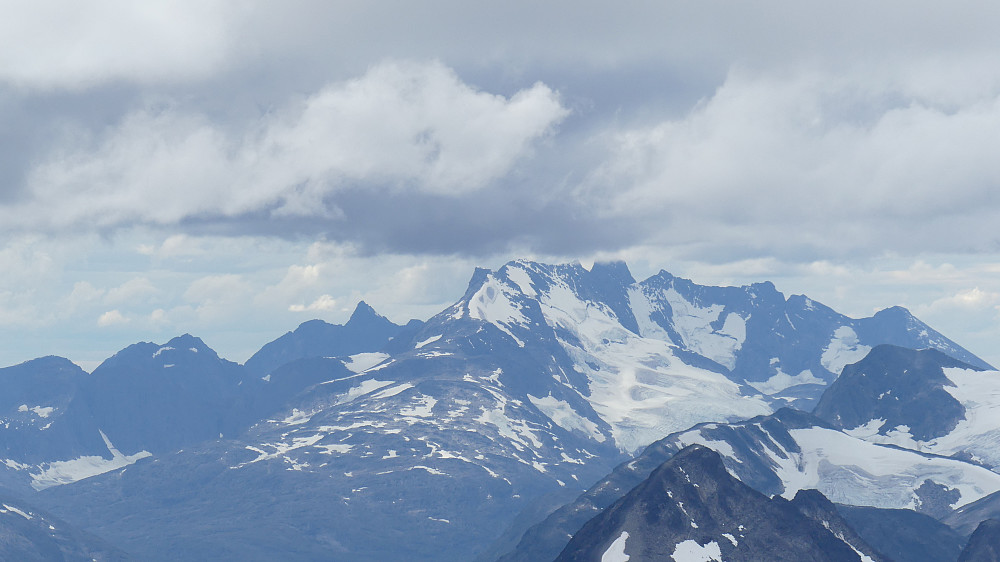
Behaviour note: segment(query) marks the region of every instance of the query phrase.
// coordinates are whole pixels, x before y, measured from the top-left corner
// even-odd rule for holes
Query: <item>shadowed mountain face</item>
[[[943,523],[927,515],[908,510],[839,505],[837,509],[847,523],[870,545],[891,560],[911,562],[936,562],[956,560],[967,541],[966,537],[958,533]]]
[[[843,374],[825,392],[814,411],[815,415],[842,429],[853,429],[875,420],[883,420],[880,433],[905,425],[915,440],[924,441],[943,436],[953,430],[966,414],[962,405],[946,388],[956,386],[944,373],[944,368],[977,369],[932,349],[918,351],[896,346],[882,345],[876,347],[862,360],[845,368]]]
[[[915,506],[924,513],[940,516],[1000,489],[1000,475],[970,463],[870,443],[839,431],[810,414],[785,408],[771,415],[728,424],[706,423],[671,435],[653,444],[635,459],[623,463],[574,501],[562,507],[525,532],[519,544],[500,560],[527,561],[554,557],[565,545],[567,538],[596,513],[610,506],[680,450],[692,444],[699,444],[719,452],[728,471],[750,487],[769,496],[776,495],[789,499],[802,489],[816,489],[835,501],[891,509],[900,509]]]
[[[613,559],[634,561],[663,560],[700,556],[698,560],[860,561],[863,554],[873,561],[882,559],[841,520],[833,505],[817,492],[801,492],[790,502],[781,498],[770,499],[733,478],[727,471],[719,455],[707,448],[695,445],[684,449],[656,470],[643,482],[581,528],[557,559],[561,562]]]
[[[982,522],[971,536],[968,544],[959,557],[958,562],[1000,562],[1000,520],[990,519]]]
[[[0,559],[12,561],[29,561],[34,560],[78,562],[113,562],[133,560],[128,554],[97,537],[84,532],[59,519],[25,504],[22,500],[0,495]]]
[[[982,498],[975,502],[964,506],[943,518],[944,522],[961,534],[966,536],[971,535],[980,523],[989,519],[1000,520],[1000,490]]]
[[[956,360],[936,350],[913,350],[889,345],[876,347],[861,361],[845,368],[842,376],[827,389],[813,413],[846,433],[870,442],[896,445],[918,451],[964,459],[994,469],[1000,469],[1000,425],[993,411],[1000,400],[1000,372],[980,369]]]

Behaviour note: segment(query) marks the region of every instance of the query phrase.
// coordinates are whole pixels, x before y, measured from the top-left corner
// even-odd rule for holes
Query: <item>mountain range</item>
[[[836,503],[911,513],[932,521],[962,517],[961,545],[984,519],[995,517],[1000,478],[991,443],[996,372],[987,364],[897,306],[863,319],[850,318],[804,296],[785,297],[769,282],[740,287],[705,287],[663,272],[637,283],[624,263],[550,265],[517,260],[494,271],[476,270],[463,297],[430,319],[396,326],[362,302],[343,327],[312,320],[261,348],[244,366],[222,359],[199,339],[188,334],[160,344],[129,345],[89,374],[61,358],[43,358],[1,370],[0,485],[24,500],[142,559],[315,559],[382,560],[555,559],[582,525],[636,488],[675,490],[645,481],[683,450],[713,451],[734,480],[711,485],[746,487],[740,494],[789,516],[803,529],[825,528],[806,512],[823,503],[809,489]],[[735,546],[723,536],[719,552],[753,552],[754,538]],[[630,530],[624,553],[652,528]],[[842,536],[854,527],[844,515]]]

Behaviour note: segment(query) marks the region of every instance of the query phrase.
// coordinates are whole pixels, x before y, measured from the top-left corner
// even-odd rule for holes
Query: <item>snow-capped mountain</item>
[[[45,490],[38,498],[50,509],[148,559],[206,556],[247,559],[285,557],[366,560],[466,560],[481,552],[515,522],[517,514],[568,501],[631,454],[669,433],[678,436],[696,424],[710,422],[721,433],[730,421],[770,462],[745,454],[757,477],[784,495],[824,482],[819,466],[844,466],[844,460],[822,452],[820,443],[847,436],[816,420],[785,426],[794,413],[756,420],[778,426],[770,434],[738,423],[787,403],[810,403],[843,367],[882,342],[941,348],[974,365],[983,363],[900,309],[888,309],[871,318],[854,321],[802,296],[785,299],[769,282],[736,288],[702,287],[663,272],[637,283],[624,264],[564,265],[512,262],[495,271],[477,270],[463,298],[426,322],[396,327],[363,305],[343,328],[380,325],[387,331],[340,349],[325,339],[329,325],[307,323],[261,350],[252,369],[222,360],[195,337],[185,336],[165,345],[135,344],[96,369],[66,408],[78,414],[101,459],[102,476]],[[899,458],[887,448],[853,439],[848,446],[870,447],[899,466],[919,466],[911,479],[889,485],[890,506],[910,505],[943,486],[969,501],[993,491],[993,473],[955,461],[911,454]],[[46,465],[25,463],[20,473],[36,476]],[[671,454],[688,443],[671,443]]]
[[[633,460],[622,464],[575,501],[561,508],[526,533],[517,548],[502,560],[532,560],[549,558],[565,544],[566,538],[598,511],[606,508],[686,446],[699,444],[719,452],[728,470],[742,482],[762,493],[791,499],[799,490],[816,489],[836,503],[898,509],[911,509],[941,518],[955,509],[972,503],[1000,490],[1000,475],[979,466],[958,460],[867,442],[840,431],[807,413],[784,408],[774,414],[732,424],[707,423],[669,436],[653,444]]]
[[[258,417],[254,407],[255,396],[260,393],[253,379],[244,381],[242,366],[222,359],[198,338],[186,335],[175,338],[163,346],[151,343],[135,343],[104,362],[90,374],[67,367],[68,361],[50,358],[40,365],[29,363],[10,369],[30,370],[30,377],[36,377],[40,368],[58,366],[64,380],[59,400],[25,404],[27,411],[18,413],[45,417],[46,422],[33,436],[17,430],[4,434],[8,444],[4,453],[5,483],[15,488],[28,483],[36,489],[72,482],[132,464],[137,460],[230,433],[240,433]]]
[[[704,421],[728,421],[769,413],[784,403],[806,404],[817,397],[845,365],[861,359],[875,344],[903,342],[912,348],[936,348],[977,366],[986,364],[899,308],[887,309],[868,319],[853,320],[801,295],[785,299],[769,282],[742,287],[704,287],[662,272],[637,284],[623,263],[597,264],[589,271],[578,264],[557,266],[514,261],[494,272],[478,270],[464,298],[427,323],[442,333],[459,320],[473,321],[537,355],[566,389],[552,396],[575,406],[583,398],[610,429],[609,436],[623,452],[633,453],[662,436]]]
[[[651,473],[649,477],[582,527],[556,560],[560,562],[600,560],[635,561],[673,560],[784,561],[879,561],[883,558],[861,539],[840,516],[833,505],[816,491],[799,492],[791,502],[779,497],[771,499],[729,475],[718,453],[702,446],[691,446],[682,450]]]
[[[910,449],[966,459],[1000,471],[1000,372],[982,369],[965,364],[935,350],[914,350],[891,346],[876,347],[864,360],[845,368],[843,375],[824,394],[814,413],[828,422],[854,436],[873,442],[893,444]]]

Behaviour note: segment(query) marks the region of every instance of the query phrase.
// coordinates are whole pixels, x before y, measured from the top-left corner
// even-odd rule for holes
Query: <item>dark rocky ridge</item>
[[[840,517],[831,503],[816,491],[802,491],[790,502],[780,498],[771,499],[750,488],[729,474],[717,453],[705,447],[694,445],[682,450],[656,470],[643,482],[583,526],[557,558],[558,562],[597,561],[616,542],[624,538],[623,552],[636,562],[668,559],[684,549],[722,555],[719,559],[731,561],[862,561],[859,551],[873,560],[882,559],[871,547],[864,543]]]
[[[862,361],[846,366],[842,374],[824,393],[814,411],[816,416],[841,429],[852,429],[878,418],[886,421],[880,430],[882,434],[902,425],[908,426],[912,435],[919,441],[925,441],[948,434],[965,416],[964,408],[944,387],[954,385],[944,376],[943,367],[954,367],[982,370],[978,367],[963,363],[935,349],[915,350],[892,345],[878,345]]]

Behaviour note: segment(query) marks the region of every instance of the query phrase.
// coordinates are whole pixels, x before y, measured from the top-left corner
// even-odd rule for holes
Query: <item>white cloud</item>
[[[1000,309],[1000,292],[987,291],[981,290],[978,286],[970,289],[961,290],[954,294],[936,300],[924,308],[929,312],[949,311],[954,312],[980,312],[987,311],[993,315]]]
[[[169,236],[160,245],[150,244],[138,244],[137,249],[138,253],[160,259],[181,258],[187,258],[195,256],[202,256],[208,252],[202,245],[202,240],[183,234],[174,234]]]
[[[333,217],[339,211],[325,205],[325,198],[343,188],[359,186],[447,195],[475,191],[502,176],[529,153],[533,141],[545,135],[567,114],[555,92],[540,83],[506,98],[476,90],[461,81],[453,71],[438,63],[383,63],[356,79],[330,85],[302,101],[290,103],[237,135],[218,127],[205,116],[173,108],[134,112],[101,137],[79,146],[67,146],[29,173],[27,202],[5,207],[5,225],[24,228],[109,227],[148,222],[168,225],[199,217],[232,217],[251,212]],[[145,245],[139,251],[151,255],[155,248]],[[174,251],[166,241],[160,253]]]
[[[138,303],[146,303],[150,297],[156,295],[159,291],[154,285],[149,278],[141,276],[130,279],[119,286],[108,291],[104,298],[104,302],[108,304],[115,305]]]
[[[183,295],[184,300],[193,304],[198,323],[204,326],[232,320],[246,314],[245,310],[251,301],[254,290],[253,284],[237,274],[218,274],[205,276],[197,279],[190,283]],[[175,314],[179,311],[175,310],[171,313]]]
[[[315,312],[323,311],[323,312],[336,310],[337,300],[329,295],[325,294],[319,297],[309,305],[294,304],[289,306],[288,310],[292,312],[302,312],[306,311]]]
[[[97,321],[97,325],[101,327],[107,327],[127,323],[129,320],[117,309],[112,309],[101,314]]]
[[[995,236],[991,225],[1000,219],[1000,207],[992,193],[1000,178],[1000,136],[1000,89],[966,106],[947,108],[913,97],[913,93],[859,83],[850,78],[811,73],[775,77],[736,72],[717,91],[683,118],[612,134],[606,138],[612,156],[576,192],[606,216],[649,221],[658,241],[724,248],[765,248],[778,254],[805,250],[815,256],[837,256],[884,251],[964,251],[988,248]],[[884,102],[897,96],[903,101]]]

